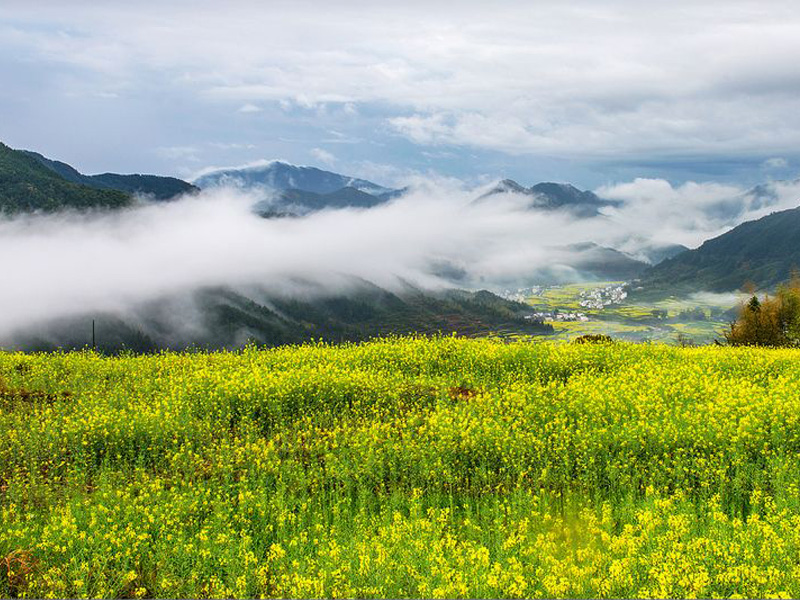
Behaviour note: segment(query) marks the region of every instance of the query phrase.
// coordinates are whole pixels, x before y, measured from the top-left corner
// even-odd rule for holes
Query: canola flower
[[[582,345],[409,337],[338,346],[315,344],[269,350],[106,357],[89,352],[26,355],[0,352],[0,596],[57,597],[668,597],[800,597],[800,351],[615,344]]]

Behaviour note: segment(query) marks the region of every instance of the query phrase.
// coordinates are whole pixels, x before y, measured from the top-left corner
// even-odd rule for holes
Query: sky
[[[234,166],[268,158],[313,165],[392,186],[422,174],[477,183],[508,177],[527,185],[542,181],[570,181],[583,188],[607,189],[640,179],[664,179],[677,190],[688,183],[748,186],[765,181],[796,178],[800,173],[800,6],[795,0],[642,2],[630,0],[596,0],[508,2],[281,2],[144,0],[135,2],[63,2],[3,0],[0,13],[0,141],[70,163],[83,172],[146,172],[187,178],[212,166]]]

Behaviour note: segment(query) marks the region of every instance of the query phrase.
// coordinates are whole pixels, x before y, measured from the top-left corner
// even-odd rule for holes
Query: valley
[[[722,334],[735,318],[738,303],[750,297],[743,293],[719,294],[697,294],[681,297],[670,297],[654,300],[641,299],[629,292],[631,285],[624,281],[570,284],[562,286],[545,286],[504,291],[501,295],[527,304],[534,309],[534,317],[553,327],[553,335],[547,338],[568,341],[584,335],[607,335],[614,339],[636,342],[659,342],[676,345],[703,345],[722,340]]]
[[[800,2],[789,0],[398,2],[190,2],[179,0],[124,2],[0,0],[0,598],[199,599],[800,598],[800,111],[798,107]]]
[[[519,220],[537,228],[549,223],[563,231],[538,244],[520,230],[519,246],[512,241],[495,252],[500,256],[535,252],[541,256],[528,267],[517,266],[516,276],[534,284],[501,292],[502,299],[483,289],[502,290],[491,276],[472,269],[469,261],[493,261],[492,254],[421,256],[423,266],[414,266],[415,276],[436,277],[435,290],[409,283],[380,286],[355,275],[346,290],[334,291],[310,279],[300,296],[282,292],[292,278],[276,286],[256,277],[242,285],[210,285],[200,280],[190,289],[155,294],[121,310],[91,309],[17,328],[0,341],[5,348],[30,350],[81,349],[89,343],[88,326],[93,320],[101,333],[96,348],[108,352],[198,348],[231,349],[250,343],[271,346],[321,339],[334,342],[359,341],[390,334],[455,334],[470,337],[568,341],[584,335],[606,335],[618,340],[678,344],[709,344],[719,340],[734,318],[745,288],[770,292],[800,263],[799,208],[776,212],[736,226],[693,249],[636,234],[620,251],[610,236],[606,245],[586,240],[619,226],[616,215],[631,209],[626,202],[602,197],[568,184],[541,183],[527,187],[507,179],[483,190],[449,191],[464,198],[455,203],[451,215],[473,228],[485,219]],[[136,223],[135,213],[149,206],[192,206],[191,202],[227,201],[229,194],[243,194],[251,206],[252,222],[263,218],[265,239],[285,226],[296,227],[308,220],[338,218],[343,225],[384,213],[415,215],[420,196],[432,204],[448,202],[433,192],[408,187],[392,188],[347,175],[271,160],[244,167],[209,171],[190,182],[150,175],[85,175],[69,165],[34,152],[0,146],[0,205],[8,216],[37,218],[45,213],[75,224],[75,215],[90,224],[113,214]],[[759,207],[782,201],[775,184],[762,185],[724,204],[731,216],[751,205]]]

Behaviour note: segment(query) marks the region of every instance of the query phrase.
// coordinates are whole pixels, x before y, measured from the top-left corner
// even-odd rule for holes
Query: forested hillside
[[[800,207],[773,213],[760,219],[743,223],[726,233],[705,242],[697,249],[683,252],[655,266],[642,276],[640,284],[645,290],[663,290],[671,293],[705,291],[722,292],[738,290],[751,281],[757,288],[768,289],[789,279],[792,269],[800,267]]]
[[[101,190],[68,181],[25,152],[12,149],[0,142],[0,212],[8,214],[36,211],[49,212],[67,208],[79,209],[102,208],[117,208],[129,205],[132,201],[129,194],[116,190]]]

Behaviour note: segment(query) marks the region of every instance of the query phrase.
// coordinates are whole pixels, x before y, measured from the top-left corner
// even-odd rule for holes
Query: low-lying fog
[[[692,247],[742,221],[796,204],[797,184],[774,184],[770,201],[747,196],[742,190],[714,184],[687,184],[677,189],[659,180],[640,180],[599,190],[600,195],[624,202],[597,218],[579,219],[560,212],[542,212],[527,210],[525,197],[505,194],[474,202],[483,190],[465,189],[448,182],[420,182],[408,195],[376,208],[327,210],[296,218],[264,219],[253,213],[252,207],[260,198],[245,192],[221,188],[162,204],[145,203],[117,213],[34,215],[0,220],[0,255],[4,257],[0,311],[0,336],[44,320],[98,311],[121,312],[152,299],[212,285],[241,289],[254,285],[278,294],[293,294],[298,278],[331,292],[345,291],[349,281],[359,278],[392,290],[406,282],[426,289],[453,286],[490,289],[523,281],[530,283],[539,272],[568,279],[581,276],[572,268],[574,253],[564,248],[570,244],[590,241],[641,257],[643,249],[653,245],[681,243]]]

